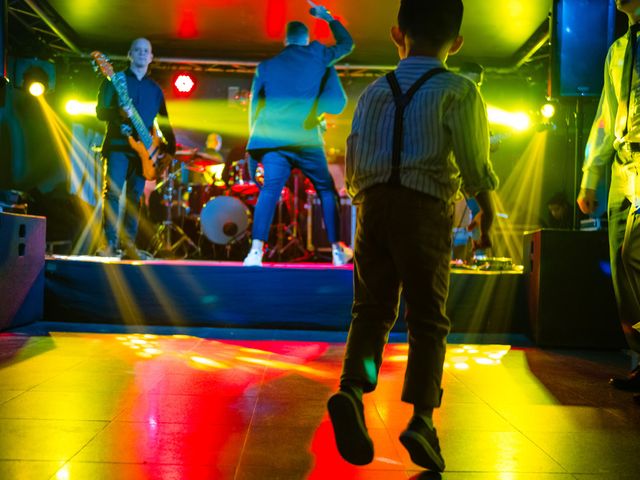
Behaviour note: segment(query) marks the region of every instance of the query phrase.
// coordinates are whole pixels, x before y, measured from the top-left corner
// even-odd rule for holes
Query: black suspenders
[[[385,76],[391,88],[396,106],[394,123],[393,138],[392,172],[387,184],[394,185],[400,185],[400,170],[402,150],[403,130],[403,119],[405,109],[412,99],[414,95],[421,86],[432,77],[440,73],[448,72],[446,68],[439,67],[430,70],[423,75],[411,86],[407,92],[403,94],[394,72],[390,72]]]

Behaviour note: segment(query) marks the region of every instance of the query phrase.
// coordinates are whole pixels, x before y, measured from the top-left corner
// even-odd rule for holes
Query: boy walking
[[[476,199],[481,209],[479,223],[481,232],[476,248],[491,247],[490,231],[494,215],[491,193],[498,183],[489,159],[489,135],[485,105],[476,85],[472,81],[446,70],[444,61],[462,47],[463,40],[459,33],[463,11],[462,0],[401,0],[397,25],[390,30],[401,59],[396,70],[371,84],[360,97],[347,143],[347,184],[349,193],[358,207],[354,268],[354,302],[339,391],[329,399],[328,408],[339,451],[348,462],[358,465],[370,464],[374,455],[373,444],[367,432],[361,396],[376,389],[383,350],[396,319],[401,291],[406,301],[409,351],[402,400],[414,405],[414,414],[400,440],[416,464],[435,471],[443,471],[445,467],[432,419],[433,409],[440,406],[442,371],[450,323],[444,310],[449,286],[451,241],[454,204],[462,188]]]

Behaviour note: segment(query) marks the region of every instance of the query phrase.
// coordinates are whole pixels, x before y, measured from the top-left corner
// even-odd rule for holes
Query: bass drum
[[[242,201],[237,198],[229,196],[219,196],[208,201],[202,210],[200,218],[200,222],[201,230],[205,237],[213,243],[219,245],[229,245],[237,242],[247,236],[251,214],[248,208]]]

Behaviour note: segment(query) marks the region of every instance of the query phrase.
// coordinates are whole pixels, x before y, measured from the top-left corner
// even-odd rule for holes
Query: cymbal
[[[207,165],[196,165],[190,162],[185,165],[186,169],[194,172],[201,173],[205,172],[206,170]]]

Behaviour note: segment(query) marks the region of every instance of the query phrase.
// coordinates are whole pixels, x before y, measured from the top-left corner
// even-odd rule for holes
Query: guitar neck
[[[132,114],[130,118],[132,124],[140,140],[148,150],[151,146],[153,141],[152,135],[146,127],[136,108],[133,105],[128,94],[126,80],[122,77],[117,77],[123,75],[123,72],[119,72],[111,78],[112,83],[122,103],[129,105],[132,111]]]
[[[136,109],[132,106],[132,114],[130,119],[137,133],[140,140],[148,150],[151,146],[153,141],[152,136],[149,131],[146,127],[142,119]]]

